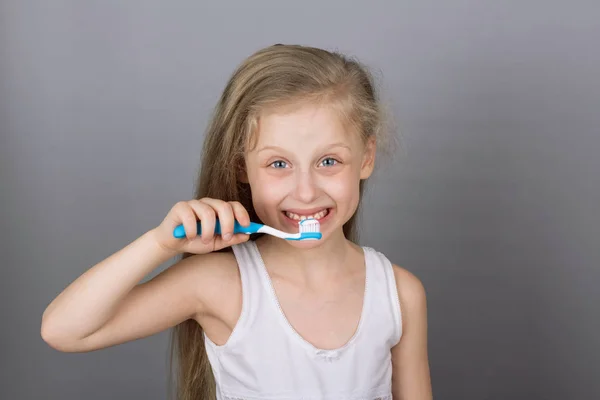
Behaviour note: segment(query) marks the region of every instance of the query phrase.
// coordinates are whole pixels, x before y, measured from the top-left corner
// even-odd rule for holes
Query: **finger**
[[[248,213],[245,207],[239,202],[235,201],[234,201],[229,202],[233,210],[234,216],[234,218],[243,226],[249,226],[251,221]]]
[[[186,236],[190,240],[197,236],[197,228],[196,224],[197,220],[196,215],[193,209],[187,203],[179,204],[176,210],[176,220],[178,220],[183,224]]]
[[[250,235],[242,233],[237,233],[239,234],[234,234],[230,240],[229,241],[225,241],[222,237],[217,237],[215,240],[215,246],[214,250],[216,251],[227,247],[242,243],[248,241],[250,237]]]
[[[213,199],[203,199],[202,201],[209,205],[216,211],[218,220],[220,224],[221,230],[221,237],[226,241],[230,240],[233,235],[234,225],[234,217],[233,210],[230,204],[221,200]]]
[[[223,240],[228,241],[233,237],[234,226],[235,220],[233,210],[230,204],[226,202],[221,202],[223,203],[219,204],[218,217],[220,221],[221,227],[221,233]]]
[[[190,205],[194,210],[196,214],[201,222],[201,238],[202,242],[207,243],[213,240],[216,218],[213,208],[209,205],[199,200],[190,200]]]

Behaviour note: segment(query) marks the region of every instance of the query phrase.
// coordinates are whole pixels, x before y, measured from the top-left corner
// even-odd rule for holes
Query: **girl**
[[[184,400],[216,398],[226,400],[293,399],[418,400],[432,398],[427,351],[426,301],[422,283],[408,271],[391,263],[382,253],[356,244],[356,215],[365,181],[372,174],[381,126],[381,112],[370,75],[360,64],[339,54],[308,47],[275,44],[250,56],[234,73],[218,103],[207,134],[195,199],[176,203],[159,225],[84,273],[51,302],[42,317],[41,335],[52,348],[67,352],[86,352],[134,340],[174,327],[174,353],[178,368],[178,398]],[[319,220],[323,238],[316,241],[288,241],[266,235],[232,234],[235,219],[245,227],[253,220],[290,233],[298,233],[298,221],[310,216]],[[138,283],[162,263],[183,252],[184,258],[148,282]],[[186,238],[174,239],[173,230],[179,223],[185,226]],[[217,218],[222,226],[221,236],[213,233]],[[203,224],[200,235],[195,227],[198,219]]]

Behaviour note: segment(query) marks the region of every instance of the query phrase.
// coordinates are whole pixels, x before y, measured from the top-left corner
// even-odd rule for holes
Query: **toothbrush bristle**
[[[300,221],[299,225],[299,229],[300,233],[313,232],[320,232],[320,224],[318,220],[313,218],[310,218]]]

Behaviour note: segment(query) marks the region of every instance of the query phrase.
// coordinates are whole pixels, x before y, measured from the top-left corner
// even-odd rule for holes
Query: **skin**
[[[306,104],[290,111],[261,115],[256,144],[246,152],[246,173],[239,178],[249,183],[252,189],[254,208],[263,222],[283,231],[298,232],[297,224],[285,211],[307,215],[324,209],[329,212],[321,221],[322,240],[316,241],[285,241],[266,235],[256,241],[287,319],[303,338],[319,348],[328,349],[342,347],[353,335],[359,323],[364,291],[365,268],[362,248],[345,239],[342,228],[355,212],[359,199],[359,182],[372,174],[375,157],[375,142],[370,140],[364,143],[360,136],[344,125],[332,108]],[[49,345],[60,351],[79,352],[96,350],[155,334],[188,319],[195,319],[215,343],[225,345],[241,313],[241,282],[236,261],[232,253],[217,253],[213,251],[248,240],[246,235],[229,236],[236,218],[243,226],[250,223],[246,210],[238,203],[207,198],[176,203],[160,225],[85,272],[53,300],[43,314],[41,335]],[[425,291],[419,279],[405,269],[393,265],[402,312],[403,337],[392,350],[393,378],[393,399],[432,399],[427,349],[427,311]],[[150,281],[140,284],[140,280],[165,261],[181,252],[197,253],[175,264]],[[172,229],[181,222],[186,228],[187,239],[173,239]],[[216,218],[222,223],[223,237],[211,235]],[[196,219],[206,227],[202,236],[196,234]]]

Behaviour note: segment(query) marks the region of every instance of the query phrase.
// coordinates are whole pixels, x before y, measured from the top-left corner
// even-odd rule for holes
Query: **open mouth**
[[[324,219],[330,213],[331,209],[330,208],[327,208],[314,212],[309,213],[311,214],[305,213],[286,211],[283,211],[283,214],[288,218],[295,221],[299,221],[311,218],[313,219],[320,220]]]

